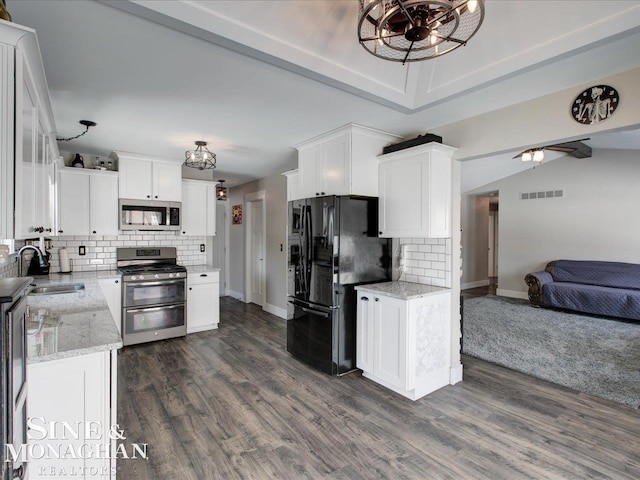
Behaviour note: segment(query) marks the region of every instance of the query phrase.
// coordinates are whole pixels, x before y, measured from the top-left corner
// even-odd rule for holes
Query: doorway
[[[490,286],[497,286],[498,282],[498,257],[499,235],[499,197],[496,195],[490,197],[489,205],[488,228],[488,256],[487,260],[488,266],[488,278]]]
[[[226,295],[227,281],[228,248],[227,247],[228,242],[227,219],[227,207],[226,202],[218,201],[216,207],[216,235],[211,237],[209,248],[210,256],[210,262],[213,267],[220,269],[219,273],[220,285],[220,296]]]
[[[265,267],[266,235],[266,224],[265,191],[261,191],[245,195],[246,224],[245,241],[245,302],[264,306],[266,300],[265,295],[266,273]]]

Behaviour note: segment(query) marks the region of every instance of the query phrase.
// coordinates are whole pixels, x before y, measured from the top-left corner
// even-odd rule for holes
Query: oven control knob
[[[172,278],[176,275],[174,273],[170,273],[169,276],[169,278]]]
[[[134,275],[132,277],[131,275],[131,280],[134,281],[138,278]]]
[[[155,274],[154,277],[154,278],[159,279],[160,277],[160,275],[159,274]]]
[[[141,280],[145,279],[144,278],[144,276],[143,275],[139,275],[138,279]]]

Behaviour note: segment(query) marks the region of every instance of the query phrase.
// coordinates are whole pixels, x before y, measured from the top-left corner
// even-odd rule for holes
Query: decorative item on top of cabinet
[[[358,297],[357,312],[356,364],[363,372],[363,376],[412,400],[416,400],[450,383],[450,313],[451,295],[450,291],[436,287],[438,292],[417,298],[401,299],[366,291],[366,286],[356,287]]]
[[[112,172],[66,167],[59,172],[59,222],[57,235],[118,235],[118,205],[117,201],[118,185],[118,172]]]
[[[299,192],[300,198],[329,195],[355,195],[378,196],[378,172],[376,166],[376,157],[381,153],[384,146],[401,138],[393,134],[353,124],[349,124],[294,146],[298,150]]]
[[[182,226],[181,234],[187,236],[216,236],[216,182],[193,180],[185,179],[182,182]]]
[[[430,143],[425,145],[410,148],[378,157],[379,179],[379,236],[384,237],[435,238],[446,238],[451,236],[451,206],[452,158],[456,149],[439,143]]]
[[[111,157],[118,161],[120,178],[119,185],[119,198],[142,200],[154,200],[182,202],[182,164],[176,161],[127,152],[113,151]]]
[[[219,320],[219,271],[214,270],[204,272],[187,274],[187,284],[188,288],[187,295],[187,334],[218,328]]]

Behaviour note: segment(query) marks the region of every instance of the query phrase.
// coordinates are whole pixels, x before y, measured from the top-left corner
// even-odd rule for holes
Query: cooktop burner
[[[127,274],[139,273],[176,272],[186,272],[186,268],[183,266],[175,264],[165,264],[162,263],[158,264],[153,264],[133,265],[121,266],[119,269],[122,273]]]

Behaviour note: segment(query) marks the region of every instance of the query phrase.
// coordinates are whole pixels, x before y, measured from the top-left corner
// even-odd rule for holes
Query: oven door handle
[[[141,285],[146,286],[158,286],[176,284],[185,282],[185,279],[178,279],[174,280],[166,280],[168,281],[163,280],[155,281],[151,282],[143,280],[144,281],[129,281],[125,282],[125,287],[137,286]]]
[[[163,310],[182,308],[184,307],[184,302],[179,304],[162,306],[146,308],[139,308],[135,309],[125,308],[125,309],[127,313],[148,312]]]
[[[325,318],[329,318],[330,314],[326,312],[324,312],[317,310],[304,307],[299,307],[303,312],[318,316]]]

